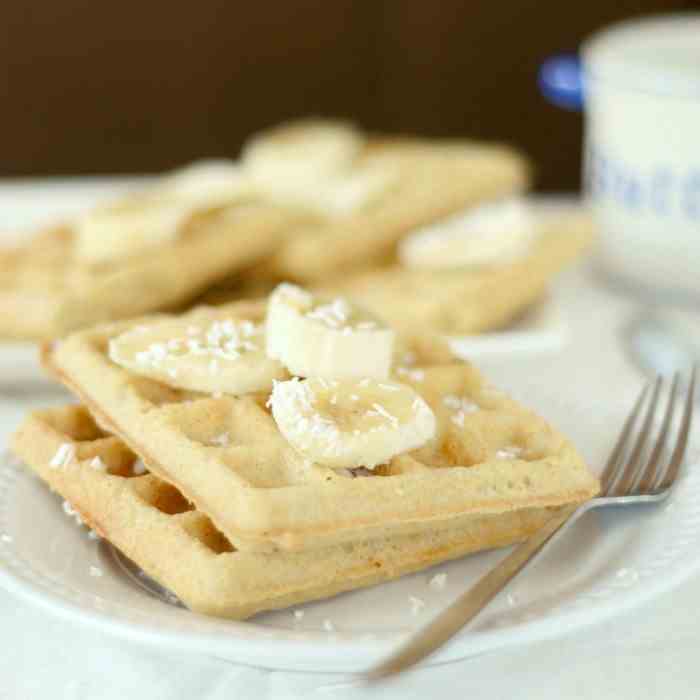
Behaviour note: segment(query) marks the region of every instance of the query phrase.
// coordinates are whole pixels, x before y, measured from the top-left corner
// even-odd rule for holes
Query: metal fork
[[[624,425],[601,478],[601,490],[598,496],[583,504],[575,504],[563,507],[532,538],[518,546],[496,566],[388,659],[363,675],[366,682],[376,682],[407,670],[435,651],[450,639],[477,615],[552,539],[585,512],[597,507],[655,502],[667,498],[675,482],[684,459],[692,418],[697,369],[693,368],[679,429],[670,456],[666,459],[668,439],[677,405],[682,402],[678,396],[679,378],[674,375],[657,439],[651,449],[647,448],[659,408],[663,379],[659,376],[644,388]],[[636,427],[645,402],[647,406],[641,425]]]

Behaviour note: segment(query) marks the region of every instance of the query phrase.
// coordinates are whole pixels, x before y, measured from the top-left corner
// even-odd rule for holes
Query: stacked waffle
[[[307,121],[279,127],[251,138],[238,161],[208,161],[191,166],[152,185],[48,230],[20,249],[0,251],[0,338],[49,340],[102,321],[117,320],[164,309],[182,308],[214,286],[210,301],[256,295],[284,279],[299,281],[319,289],[339,291],[380,312],[396,324],[430,326],[443,332],[475,332],[505,324],[542,295],[551,277],[584,247],[590,235],[587,222],[566,218],[534,223],[511,203],[492,204],[526,189],[529,169],[523,157],[507,147],[466,142],[372,137],[345,123]],[[406,294],[415,300],[415,315],[405,313]],[[455,231],[465,233],[465,239],[455,247]]]
[[[322,297],[284,283],[266,301],[199,308],[178,316],[162,315],[92,327],[44,349],[44,361],[49,371],[77,395],[83,405],[32,413],[14,437],[14,451],[93,528],[195,611],[237,619],[386,580],[465,554],[522,540],[542,525],[554,509],[592,497],[599,487],[570,443],[541,419],[488,384],[472,366],[453,359],[443,342],[429,333],[399,335],[375,314],[341,297]]]

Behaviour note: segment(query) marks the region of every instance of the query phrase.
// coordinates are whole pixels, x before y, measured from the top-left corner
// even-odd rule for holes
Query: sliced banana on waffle
[[[191,208],[181,203],[143,195],[136,195],[111,204],[96,208],[79,218],[75,224],[75,247],[76,255],[80,260],[90,263],[103,263],[137,254],[145,249],[174,240],[191,214]]]
[[[266,330],[268,355],[281,361],[292,374],[303,377],[322,377],[339,379],[356,377],[387,378],[390,372],[395,336],[394,331],[374,315],[352,304],[343,298],[319,299],[297,286],[285,283],[278,286],[269,298]]]
[[[245,320],[224,319],[202,321],[165,320],[146,326],[138,326],[111,340],[108,352],[112,361],[134,373],[155,379],[172,387],[207,393],[223,393],[236,395],[271,390],[273,380],[286,378],[288,374],[279,362],[268,357],[265,352],[264,326]]]
[[[334,121],[304,121],[267,132],[249,142],[243,150],[243,167],[257,186],[271,198],[281,203],[310,209],[324,215],[337,216],[353,212],[379,196],[392,182],[394,170],[380,163],[358,164],[357,160],[365,145],[365,139],[357,129],[346,123]]]
[[[509,263],[526,255],[539,233],[539,228],[531,207],[521,199],[514,197],[487,203],[467,210],[455,216],[420,230],[403,240],[399,247],[399,257],[404,266],[430,268],[477,267]]]
[[[420,447],[434,436],[436,428],[435,416],[426,402],[411,388],[401,383],[368,379],[327,380],[322,378],[294,379],[275,383],[270,400],[273,417],[286,440],[303,456],[315,462],[337,469],[361,467],[372,469],[397,455]]]
[[[280,183],[280,187],[286,179],[305,178],[316,178],[343,170],[349,167],[362,149],[364,140],[358,130],[349,124],[338,121],[309,120],[282,126],[264,133],[248,142],[244,147],[242,154],[243,165],[253,176],[263,182]]]
[[[78,258],[89,263],[102,263],[137,254],[144,250],[173,240],[179,235],[189,219],[198,212],[228,204],[254,195],[255,189],[249,177],[233,161],[202,161],[191,165],[165,178],[150,190],[125,196],[111,203],[94,208],[75,221],[75,250]]]

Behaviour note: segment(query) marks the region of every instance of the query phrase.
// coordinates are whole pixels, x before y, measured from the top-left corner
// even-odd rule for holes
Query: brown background
[[[540,189],[571,189],[578,181],[581,116],[552,108],[538,95],[535,83],[538,65],[549,53],[575,48],[586,35],[612,21],[642,13],[700,6],[686,0],[599,0],[584,2],[541,0],[500,0],[461,2],[454,0],[294,0],[233,2],[224,0],[115,2],[91,0],[0,0],[1,90],[0,175],[17,175],[156,171],[200,156],[235,155],[243,139],[252,131],[290,117],[312,114],[347,116],[375,129],[508,140],[523,147],[537,162]]]

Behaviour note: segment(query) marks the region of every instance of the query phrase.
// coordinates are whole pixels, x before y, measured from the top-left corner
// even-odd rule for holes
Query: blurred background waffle
[[[434,259],[421,260],[421,249],[413,260],[407,252],[427,236],[419,231],[411,231],[385,254],[381,262],[373,261],[313,280],[309,286],[327,295],[342,295],[351,298],[403,330],[414,331],[423,328],[455,337],[467,336],[500,330],[524,320],[518,327],[519,334],[542,332],[541,322],[544,318],[549,332],[558,326],[547,292],[558,274],[590,248],[594,240],[593,223],[587,213],[573,202],[521,198],[472,208],[459,218],[456,226],[447,219],[439,220],[428,233],[434,239],[428,252]],[[241,299],[255,299],[268,294],[277,283],[296,277],[276,275],[271,267],[263,263],[211,287],[196,303],[217,305]],[[516,203],[527,219],[515,221],[506,211]],[[508,248],[525,237],[532,237],[514,256]],[[492,253],[490,241],[499,237],[509,240]],[[483,252],[484,239],[489,239],[485,246],[488,259],[477,259]],[[486,221],[479,220],[479,212],[487,209]]]
[[[49,339],[97,321],[123,318],[184,303],[209,286],[255,262],[272,277],[340,282],[348,268],[357,271],[393,258],[399,241],[417,228],[474,206],[519,192],[526,185],[528,169],[524,158],[509,148],[467,142],[407,139],[373,140],[349,123],[315,120],[285,125],[253,137],[245,146],[241,161],[225,160],[200,162],[72,218],[0,257],[0,333],[10,339]]]

